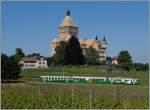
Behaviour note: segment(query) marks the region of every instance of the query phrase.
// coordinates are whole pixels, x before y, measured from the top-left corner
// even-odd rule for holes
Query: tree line
[[[69,41],[65,42],[66,41],[61,41],[59,45],[55,48],[55,52],[56,52],[52,57],[48,57],[47,59],[48,65],[49,66],[55,65],[53,66],[62,65],[102,65],[112,65],[112,58],[107,56],[106,61],[99,61],[99,56],[97,51],[91,46],[90,47],[85,49],[85,53],[83,56],[83,51],[81,48],[80,43],[77,37],[73,36],[71,37],[70,37]],[[17,48],[15,53],[14,55],[8,56],[5,54],[1,53],[1,77],[3,82],[3,80],[12,79],[17,79],[20,75],[21,71],[20,67],[23,66],[18,64],[20,63],[18,63],[21,58],[27,56],[40,56],[40,53],[34,53],[26,55],[24,53],[22,49],[21,48]],[[118,55],[117,62],[118,60],[118,65],[115,65],[116,67],[121,68],[124,70],[130,71],[131,70],[141,71],[145,71],[149,70],[149,65],[148,63],[144,64],[140,63],[133,63],[132,58],[129,52],[127,51],[120,51],[120,53]]]

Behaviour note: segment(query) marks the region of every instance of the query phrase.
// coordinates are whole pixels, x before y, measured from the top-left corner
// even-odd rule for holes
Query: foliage
[[[60,65],[64,64],[64,53],[66,46],[66,42],[65,41],[61,41],[59,45],[55,48],[55,52],[56,52],[54,59],[55,57],[55,64],[58,65],[62,64]]]
[[[6,80],[17,79],[19,76],[21,72],[21,70],[17,60],[15,56],[8,57],[7,55],[3,54],[1,54],[1,66],[2,64],[1,69],[2,67],[1,75],[2,81]]]
[[[121,51],[118,56],[118,62],[119,66],[128,71],[131,70],[132,66],[132,59],[128,51]]]
[[[99,60],[99,56],[97,51],[95,50],[97,49],[95,49],[91,46],[85,50],[85,60],[86,64],[91,65],[93,65],[98,64]]]
[[[68,64],[75,65],[83,65],[84,63],[84,57],[82,53],[82,49],[81,49],[79,41],[77,37],[73,36],[71,36],[71,37],[67,43],[64,54],[64,60],[66,65],[70,65]]]
[[[26,55],[24,54],[22,49],[20,48],[16,48],[15,56],[18,61],[23,57]]]
[[[41,79],[40,76],[43,75],[58,75],[75,76],[91,76],[108,77],[117,77],[136,78],[140,80],[140,85],[143,85],[148,84],[149,80],[148,79],[149,75],[148,77],[148,71],[122,71],[118,70],[114,71],[109,71],[108,73],[107,68],[105,69],[100,69],[96,67],[92,66],[73,66],[67,65],[69,66],[60,66],[62,67],[54,66],[47,69],[31,69],[23,70],[21,74],[23,79],[24,77],[25,79],[23,80],[29,79],[27,80],[31,80],[33,78]]]
[[[47,64],[49,68],[51,65],[52,57],[47,57]]]
[[[148,63],[144,64],[140,63],[134,63],[134,67],[136,71],[148,71],[149,69],[149,64]]]
[[[70,76],[72,75],[77,76],[82,75],[80,76],[84,76],[117,77],[125,77],[138,78],[140,81],[140,85],[133,85],[135,86],[127,85],[96,84],[92,85],[92,109],[141,109],[148,108],[149,100],[148,95],[149,97],[149,75],[148,71],[123,71],[111,72],[107,73],[104,69],[100,69],[93,66],[85,66],[81,65],[73,66],[67,65],[69,66],[53,67],[46,69],[33,69],[23,70],[21,75],[22,75],[23,80],[27,83],[9,84],[2,84],[1,93],[2,91],[1,100],[1,104],[3,109],[59,109],[89,109],[89,91],[88,84],[58,83],[43,83],[39,82],[39,83],[36,81],[42,81],[39,79],[41,74],[42,75],[62,75],[63,68],[64,70],[64,75]]]
[[[31,53],[33,54],[29,54],[26,56],[40,56],[40,53]]]
[[[42,84],[37,85],[31,84],[8,84],[2,85],[1,101],[2,109],[72,109],[89,109],[90,102],[89,101],[89,95],[90,97],[88,86],[86,85],[67,85],[63,84],[57,85],[52,84],[48,83],[50,84]],[[92,104],[92,109],[134,109],[136,108],[141,109],[148,108],[148,88],[133,87],[127,86],[104,85],[97,86],[99,85],[93,85],[92,92],[92,101],[91,106]]]

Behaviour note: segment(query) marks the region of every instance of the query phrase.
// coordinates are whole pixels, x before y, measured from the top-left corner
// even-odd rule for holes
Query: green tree
[[[134,67],[136,71],[148,71],[149,69],[149,64],[148,63],[144,64],[140,63],[134,63]]]
[[[47,65],[50,66],[51,66],[51,62],[52,58],[51,57],[47,57]]]
[[[40,53],[31,53],[33,54],[29,54],[26,56],[40,56]]]
[[[19,76],[21,72],[21,71],[20,67],[16,58],[16,56],[14,56],[8,57],[7,55],[3,54],[1,54],[1,67],[2,71],[1,69],[1,75],[2,81],[7,80],[15,79],[19,78]]]
[[[66,46],[66,42],[65,41],[61,41],[59,45],[55,48],[55,52],[56,52],[54,56],[55,62],[56,65],[62,64],[60,65],[64,64],[64,53]]]
[[[85,60],[86,64],[95,65],[93,64],[98,64],[99,62],[99,56],[97,51],[95,50],[97,49],[95,49],[91,46],[85,50]]]
[[[22,49],[20,48],[16,48],[15,56],[18,61],[23,57],[26,55],[24,54]]]
[[[128,51],[121,51],[118,56],[118,62],[119,66],[128,71],[131,70],[133,65],[132,64],[132,60],[131,56]]]
[[[68,64],[75,65],[83,65],[84,63],[84,57],[82,53],[82,49],[81,49],[79,41],[77,37],[73,36],[71,36],[71,37],[67,43],[65,50],[64,56],[65,64],[68,65]]]

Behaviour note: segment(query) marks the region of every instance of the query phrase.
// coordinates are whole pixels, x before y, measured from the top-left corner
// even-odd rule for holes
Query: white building
[[[19,63],[23,65],[22,68],[22,69],[26,69],[39,68],[48,68],[47,63],[47,61],[45,57],[39,56],[32,56],[30,57],[23,57]]]
[[[117,60],[118,58],[117,57],[113,57],[112,60],[112,64],[117,65],[118,65],[118,61]]]

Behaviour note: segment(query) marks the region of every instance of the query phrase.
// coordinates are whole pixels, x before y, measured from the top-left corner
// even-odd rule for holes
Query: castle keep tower
[[[62,40],[67,40],[71,37],[69,36],[75,35],[77,38],[78,31],[78,27],[77,26],[73,21],[72,17],[70,15],[70,10],[68,9],[65,17],[63,21],[60,25],[59,27],[59,31],[60,35],[59,35]]]
[[[77,37],[78,35],[78,28],[76,24],[74,23],[72,18],[70,14],[70,10],[68,9],[66,13],[66,15],[64,19],[61,24],[60,24],[58,28],[59,30],[59,36],[58,38],[54,38],[51,43],[51,55],[52,57],[55,53],[55,49],[57,45],[58,46],[60,41],[65,41],[69,40],[69,38],[73,35]],[[106,56],[107,44],[105,37],[104,36],[103,40],[99,40],[97,36],[96,37],[95,39],[87,39],[85,40],[81,39],[79,40],[80,42],[81,47],[83,51],[83,54],[85,54],[85,50],[87,47],[88,49],[90,45],[91,46],[96,49],[99,55],[99,61],[101,61],[106,60]]]

